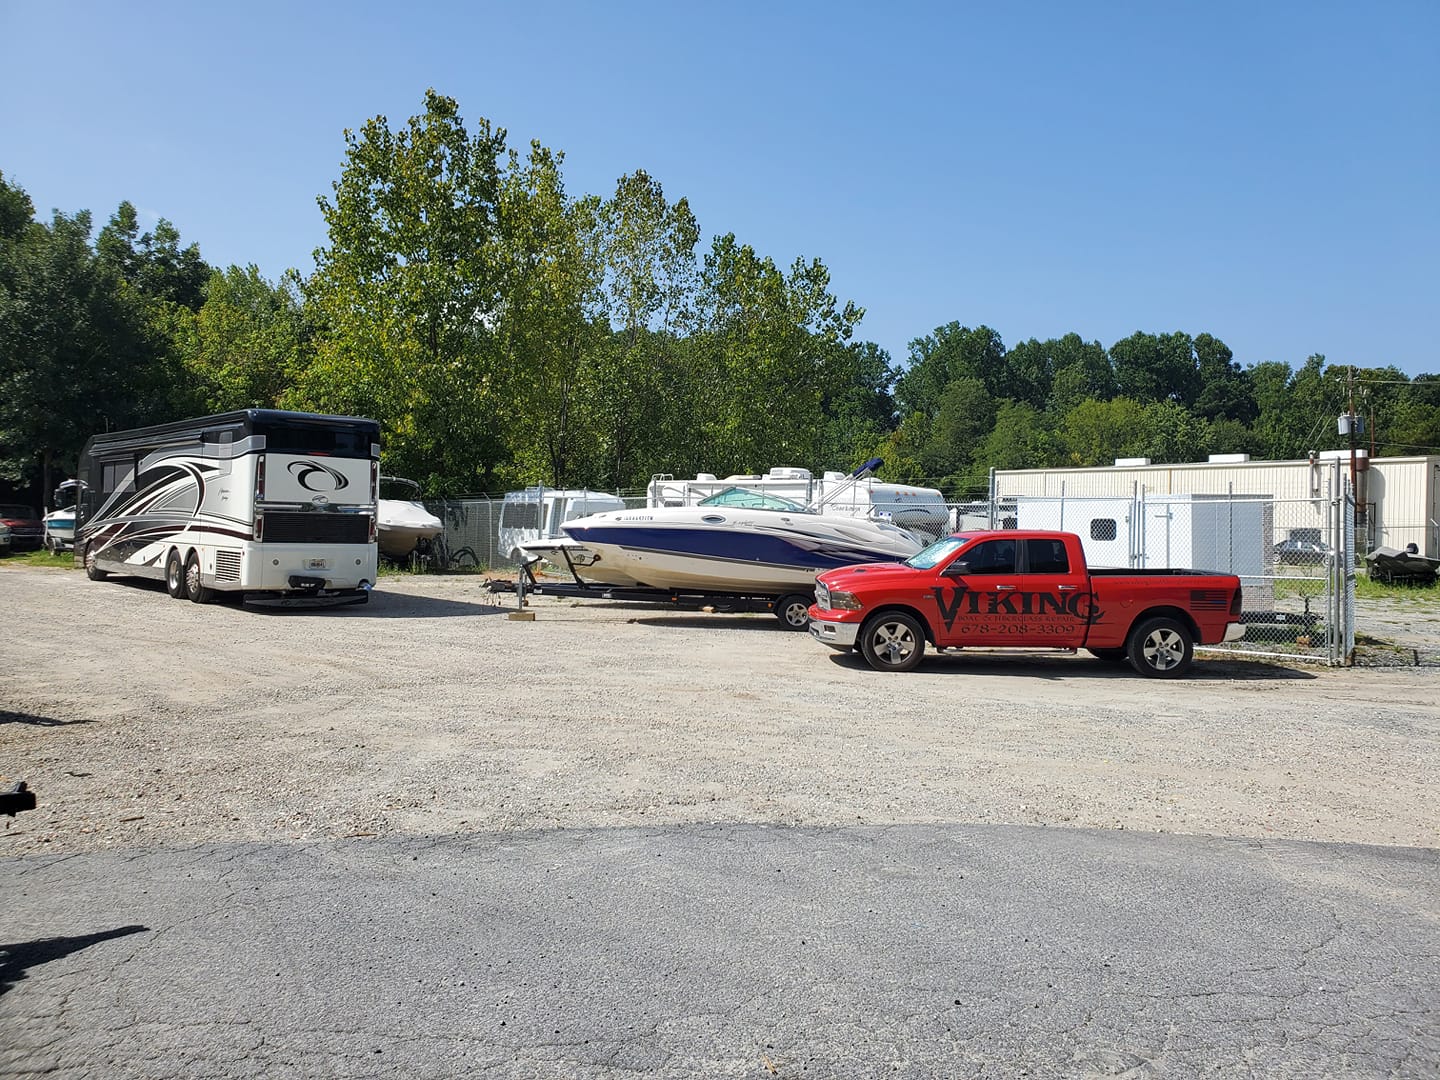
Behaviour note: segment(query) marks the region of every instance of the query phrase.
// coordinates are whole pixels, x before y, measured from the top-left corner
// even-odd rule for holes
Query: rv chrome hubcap
[[[185,574],[185,582],[187,590],[192,594],[197,593],[201,584],[200,570],[198,563],[192,562],[186,567]]]

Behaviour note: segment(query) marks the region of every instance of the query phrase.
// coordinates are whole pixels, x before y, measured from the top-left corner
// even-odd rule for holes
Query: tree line
[[[1410,379],[1394,367],[1352,369],[1312,355],[1297,369],[1279,359],[1242,366],[1215,335],[1139,332],[1107,347],[1074,334],[1006,346],[994,329],[949,323],[913,340],[903,365],[857,334],[864,309],[836,298],[821,259],[779,264],[727,232],[704,246],[693,209],[642,170],[623,176],[606,196],[569,194],[560,153],[533,142],[522,151],[486,120],[467,126],[454,100],[428,91],[422,113],[393,128],[383,115],[344,135],[345,162],[330,194],[317,199],[328,233],[308,277],[293,270],[270,282],[253,266],[211,267],[166,219],[142,233],[135,207],[124,202],[96,234],[88,210],[38,220],[27,192],[0,173],[0,484],[42,495],[72,470],[89,434],[240,408],[267,407],[368,416],[382,423],[385,471],[418,479],[429,495],[500,491],[529,484],[640,489],[654,473],[755,472],[778,464],[844,469],[878,455],[888,479],[937,485],[955,498],[984,489],[990,468],[1096,465],[1129,455],[1170,463],[1228,451],[1281,460],[1340,445],[1335,419],[1352,401],[1371,426],[1364,445],[1378,454],[1440,453],[1440,375]]]

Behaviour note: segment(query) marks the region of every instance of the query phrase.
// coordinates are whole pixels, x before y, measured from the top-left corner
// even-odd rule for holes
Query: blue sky
[[[817,256],[831,269],[833,291],[868,309],[859,333],[903,361],[910,340],[950,321],[995,327],[1007,343],[1073,331],[1107,345],[1137,330],[1213,332],[1246,364],[1324,353],[1331,364],[1395,365],[1409,374],[1439,372],[1440,270],[1440,2],[1316,3],[773,3],[321,4],[70,3],[0,0],[0,172],[29,191],[39,211],[91,209],[102,224],[122,199],[173,222],[213,265],[256,263],[271,279],[290,266],[308,272],[325,233],[316,203],[343,167],[343,131],[382,113],[396,126],[421,110],[427,86],[458,99],[465,118],[489,117],[521,148],[532,138],[565,152],[569,191],[608,194],[621,174],[645,168],[673,199],[686,195],[707,235],[729,231],[781,265]]]

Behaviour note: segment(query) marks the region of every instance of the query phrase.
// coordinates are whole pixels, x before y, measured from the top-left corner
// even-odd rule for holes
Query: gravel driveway
[[[475,577],[387,577],[367,607],[286,613],[172,601],[157,585],[120,579],[95,584],[73,571],[4,566],[0,581],[13,631],[0,664],[0,773],[29,780],[41,806],[6,826],[10,855],[200,843],[451,834],[568,827],[725,823],[856,826],[943,823],[1017,824],[1440,847],[1440,709],[1434,668],[1329,670],[1226,659],[1200,660],[1189,679],[1156,683],[1079,656],[984,653],[930,658],[912,675],[884,676],[760,615],[721,615],[535,597],[532,622],[508,619],[516,599],[488,595]]]

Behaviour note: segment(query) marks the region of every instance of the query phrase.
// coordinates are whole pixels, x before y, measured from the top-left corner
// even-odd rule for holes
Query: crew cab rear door
[[[1083,568],[1072,567],[1068,547],[1064,540],[1056,537],[1024,538],[1021,582],[1022,604],[1026,612],[1027,636],[1031,643],[1076,649],[1085,644],[1092,605],[1089,577]]]

